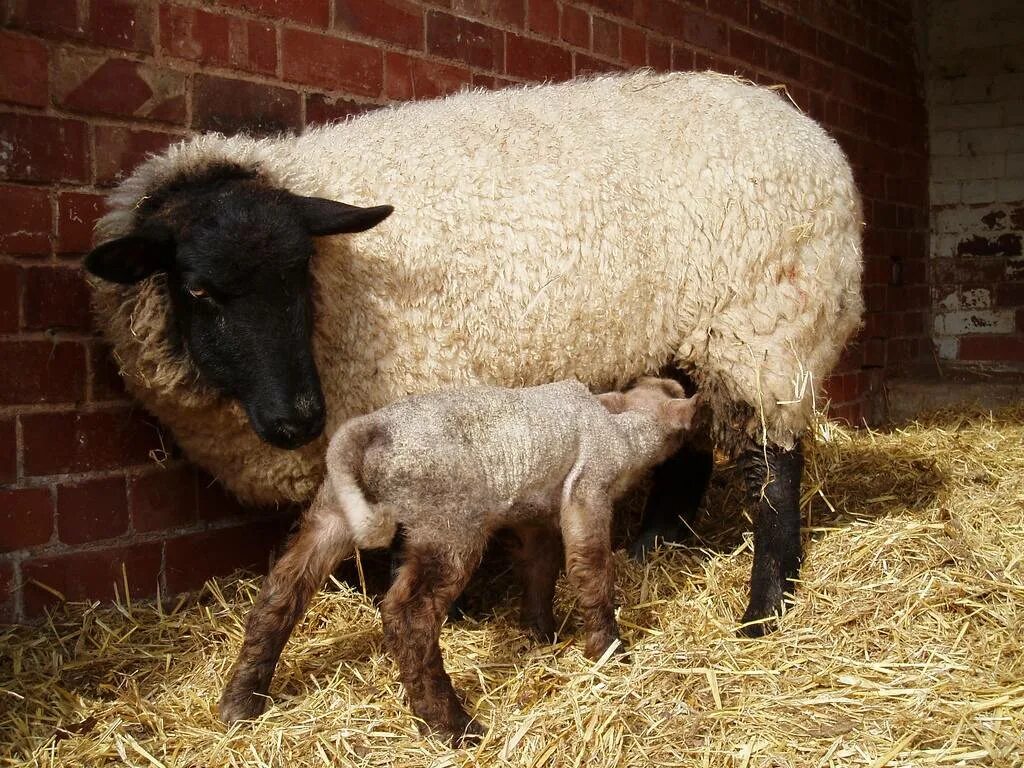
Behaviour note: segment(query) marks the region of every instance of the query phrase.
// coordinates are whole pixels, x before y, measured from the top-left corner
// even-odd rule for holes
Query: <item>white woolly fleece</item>
[[[294,136],[265,139],[203,135],[185,141],[143,164],[109,199],[113,210],[99,223],[97,243],[132,230],[135,204],[149,191],[187,169],[226,159],[259,169],[270,181],[299,194],[323,196],[358,205],[392,204],[395,214],[369,233],[320,239],[313,265],[316,308],[315,352],[328,408],[327,435],[343,421],[404,396],[454,384],[531,385],[575,376],[597,390],[620,386],[673,360],[694,375],[715,415],[716,435],[733,450],[748,436],[787,447],[809,426],[813,398],[861,316],[861,206],[848,163],[835,141],[776,93],[716,74],[639,72],[557,84],[453,95],[441,100],[400,105]],[[197,383],[191,364],[174,355],[167,342],[168,301],[159,277],[128,288],[105,283],[97,288],[96,309],[132,392],[171,429],[187,454],[247,501],[306,500],[323,473],[323,440],[291,453],[259,442],[238,405],[224,402]]]

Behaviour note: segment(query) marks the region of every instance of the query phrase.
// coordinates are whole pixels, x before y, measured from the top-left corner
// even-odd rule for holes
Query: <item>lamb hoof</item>
[[[456,748],[471,748],[477,746],[482,740],[487,730],[474,720],[469,720],[460,732],[453,733],[451,738],[452,746]]]
[[[540,618],[527,616],[522,616],[521,623],[528,632],[541,642],[548,644],[554,644],[557,639],[557,635],[556,628],[553,616]]]
[[[254,719],[263,713],[267,705],[267,697],[254,693],[231,695],[226,694],[222,697],[218,705],[218,713],[221,720],[229,725],[237,721]]]
[[[464,712],[456,716],[452,722],[443,722],[430,724],[422,721],[418,723],[420,732],[425,736],[432,736],[448,743],[455,748],[466,748],[474,746],[480,742],[487,730]]]
[[[584,653],[587,658],[595,661],[601,658],[615,640],[619,641],[617,646],[611,657],[612,660],[629,663],[630,659],[627,643],[616,635],[608,634],[595,638],[593,637],[588,640]]]

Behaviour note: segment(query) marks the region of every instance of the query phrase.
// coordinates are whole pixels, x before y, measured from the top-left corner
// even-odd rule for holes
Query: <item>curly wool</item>
[[[328,409],[326,435],[347,419],[408,395],[451,385],[529,386],[575,376],[596,390],[610,389],[674,363],[694,376],[713,412],[716,438],[729,451],[752,439],[789,448],[810,423],[817,390],[861,319],[861,205],[848,162],[834,140],[776,93],[718,74],[638,72],[558,84],[461,93],[444,99],[389,107],[349,121],[268,139],[210,134],[188,139],[140,166],[110,197],[111,212],[97,225],[97,242],[131,232],[138,202],[163,184],[217,162],[234,162],[297,194],[327,197],[359,205],[392,204],[395,214],[368,233],[320,239],[312,265],[316,314],[314,350]],[[259,441],[240,406],[209,391],[171,340],[169,301],[159,276],[135,286],[97,285],[94,306],[130,389],[173,433],[185,452],[244,500],[262,503],[308,500],[323,475],[323,439],[292,452]]]

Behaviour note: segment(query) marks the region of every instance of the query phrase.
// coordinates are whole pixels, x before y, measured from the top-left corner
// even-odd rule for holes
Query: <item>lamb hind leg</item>
[[[347,532],[335,521],[312,514],[303,520],[299,531],[266,579],[247,620],[244,641],[219,703],[219,718],[228,723],[258,716],[266,707],[268,690],[280,655],[292,631],[305,612],[310,598],[321,587],[340,560],[351,552],[352,544]]]
[[[804,460],[801,443],[797,442],[794,448],[788,451],[771,447],[751,446],[740,459],[748,492],[757,506],[754,535],[754,558],[751,577],[750,602],[742,620],[741,634],[751,637],[759,637],[774,629],[774,624],[770,619],[781,614],[785,593],[793,591],[793,580],[798,577],[802,557],[800,533],[800,486]]]
[[[409,532],[406,547],[396,579],[381,605],[385,644],[395,659],[413,712],[429,729],[451,738],[456,745],[479,738],[483,731],[464,709],[445,670],[438,641],[443,620],[452,602],[464,588],[481,554],[476,549],[456,550],[449,543],[425,546],[414,532]]]

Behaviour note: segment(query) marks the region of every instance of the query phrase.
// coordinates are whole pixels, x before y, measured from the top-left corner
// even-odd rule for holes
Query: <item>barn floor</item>
[[[382,651],[380,626],[371,601],[346,586],[321,595],[286,650],[273,689],[275,704],[257,723],[226,730],[212,710],[241,635],[242,621],[258,586],[251,580],[221,580],[179,605],[69,606],[44,626],[0,630],[0,765],[263,766],[363,765],[672,766],[840,766],[1023,765],[1024,757],[1024,403],[991,415],[947,412],[886,432],[856,433],[823,424],[809,460],[805,515],[809,542],[799,599],[774,635],[758,642],[736,638],[751,558],[735,473],[719,473],[698,528],[700,545],[659,553],[640,566],[620,556],[621,623],[632,650],[631,663],[592,664],[581,656],[571,619],[562,644],[532,645],[515,624],[516,599],[498,600],[494,619],[460,622],[442,633],[448,667],[490,734],[477,749],[455,751],[419,736],[401,700],[394,667]],[[561,616],[571,597],[562,592]]]

